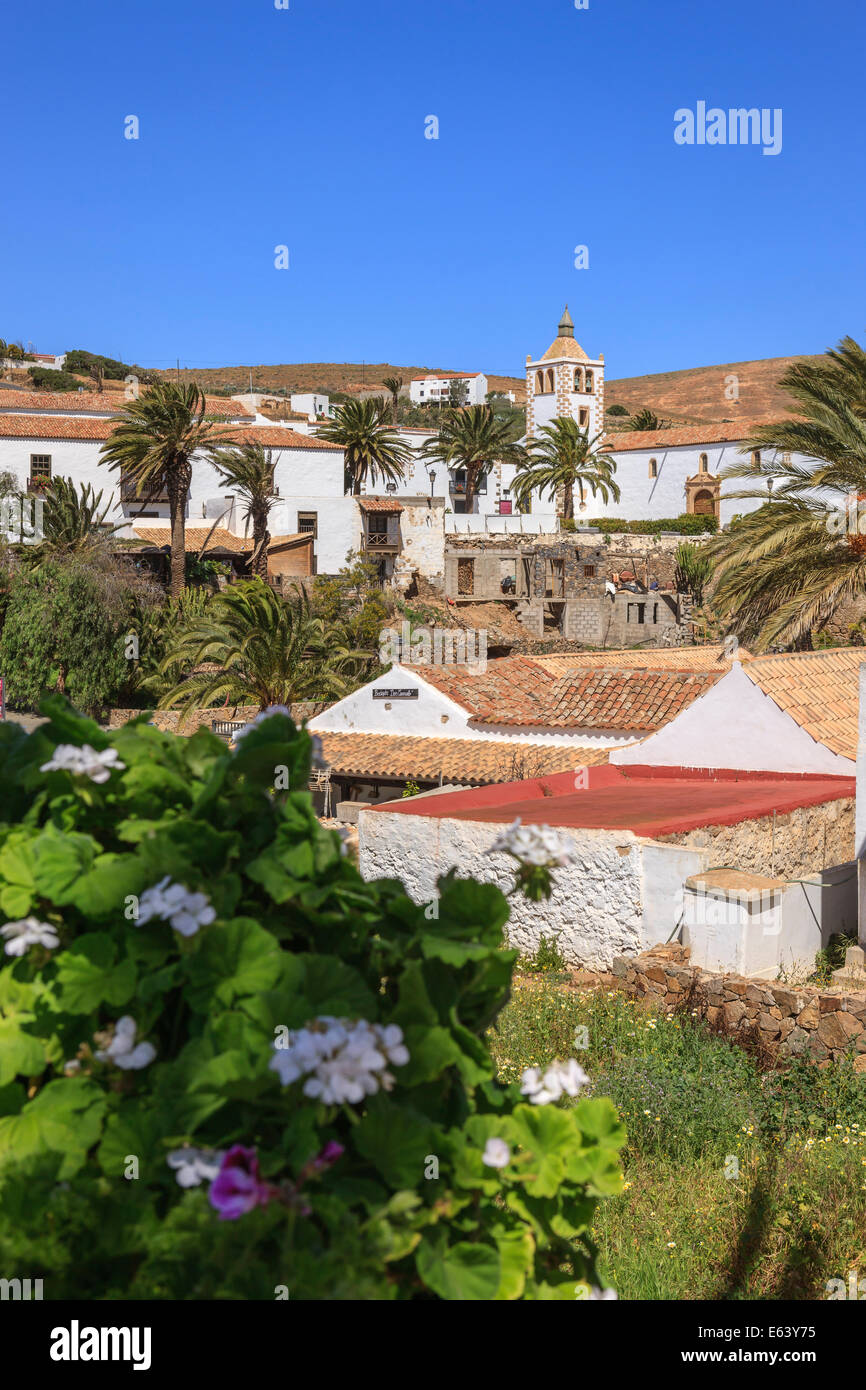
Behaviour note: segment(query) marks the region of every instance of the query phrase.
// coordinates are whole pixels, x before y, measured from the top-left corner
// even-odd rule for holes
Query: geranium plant
[[[45,1298],[564,1299],[584,1298],[601,1284],[589,1231],[597,1199],[622,1189],[618,1151],[625,1137],[609,1100],[579,1097],[585,1074],[567,1062],[518,1086],[497,1083],[484,1035],[507,1000],[516,952],[503,948],[508,905],[498,888],[449,875],[439,881],[438,915],[430,919],[395,880],[364,882],[336,834],[319,825],[307,790],[313,739],[281,712],[260,720],[231,749],[204,728],[188,739],[161,733],[144,716],[109,734],[53,696],[42,707],[49,720],[28,736],[18,726],[0,726],[0,1264],[44,1279]]]

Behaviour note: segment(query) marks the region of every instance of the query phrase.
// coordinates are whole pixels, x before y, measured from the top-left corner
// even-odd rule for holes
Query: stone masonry
[[[731,974],[716,974],[688,965],[689,949],[677,944],[658,945],[635,957],[618,956],[610,967],[622,990],[634,997],[642,997],[669,1011],[683,1005],[688,996],[690,1005],[704,1012],[708,1022],[736,1034],[750,1030],[772,1051],[784,1056],[803,1056],[825,1066],[853,1051],[855,1072],[866,1073],[866,990],[833,993],[812,987],[795,987],[779,983],[769,983]]]

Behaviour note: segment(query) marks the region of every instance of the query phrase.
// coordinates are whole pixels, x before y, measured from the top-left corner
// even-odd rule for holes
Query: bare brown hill
[[[717,423],[743,418],[756,419],[790,412],[793,402],[778,386],[779,378],[796,357],[780,357],[706,366],[605,381],[605,405],[620,404],[632,412],[648,406],[661,418],[684,423]],[[384,392],[383,378],[401,375],[407,387],[411,378],[436,369],[425,366],[399,366],[389,363],[330,363],[297,363],[180,370],[181,379],[198,381],[210,390],[248,391],[251,369],[254,390],[265,391],[308,392],[318,388],[330,392]],[[525,385],[523,378],[487,375],[491,391],[514,391],[523,404]],[[730,393],[731,377],[737,380],[738,398],[730,399]],[[174,370],[162,374],[174,378]],[[816,355],[806,360],[820,360]]]
[[[301,363],[198,369],[180,369],[181,380],[196,380],[212,390],[228,388],[236,392],[248,391],[251,371],[254,391],[310,392],[317,389],[332,393],[337,391],[354,393],[371,392],[386,394],[383,382],[386,377],[401,376],[407,389],[411,378],[433,371],[451,370],[426,366],[398,366],[388,363]],[[525,390],[525,381],[501,376],[488,376],[489,389],[494,391]],[[161,375],[174,379],[178,373],[173,369],[163,371]],[[481,368],[469,367],[454,370],[477,370]]]
[[[621,404],[631,413],[643,407],[651,408],[660,418],[698,424],[761,418],[789,414],[794,408],[793,400],[777,385],[787,366],[800,359],[794,356],[746,361],[605,381],[605,405]],[[732,378],[736,378],[737,398],[730,399]],[[819,361],[817,354],[804,360]]]

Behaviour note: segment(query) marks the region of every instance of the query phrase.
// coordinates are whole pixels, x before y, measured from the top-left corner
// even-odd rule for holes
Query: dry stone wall
[[[849,1050],[854,1052],[854,1069],[866,1074],[866,990],[846,993],[760,981],[732,974],[714,974],[689,965],[689,948],[674,944],[656,946],[636,957],[620,956],[614,960],[610,970],[626,994],[648,998],[667,1010],[682,1007],[685,1001],[704,1012],[708,1022],[736,1035],[751,1030],[771,1050],[787,1056],[804,1056],[821,1064],[842,1059]]]

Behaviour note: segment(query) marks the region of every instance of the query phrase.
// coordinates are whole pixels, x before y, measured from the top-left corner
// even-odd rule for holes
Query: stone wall
[[[260,712],[258,706],[233,706],[193,710],[184,718],[178,710],[160,710],[150,713],[150,720],[159,730],[191,736],[202,725],[210,728],[212,721],[249,722]],[[328,707],[327,702],[305,701],[291,705],[292,716],[296,724],[314,717]],[[118,728],[146,711],[116,708],[110,711],[108,725],[112,729]]]
[[[742,871],[789,878],[812,875],[822,869],[847,862],[855,857],[854,840],[854,798],[841,798],[834,801],[795,809],[787,814],[743,821],[737,824],[708,826],[685,833],[657,837],[660,842],[676,844],[694,849],[709,849],[712,854],[711,868],[734,867]],[[725,739],[725,731],[719,730],[719,739]]]
[[[711,1026],[721,1027],[735,1035],[750,1032],[771,1051],[787,1056],[801,1055],[824,1064],[838,1060],[853,1048],[855,1070],[866,1074],[866,991],[844,993],[765,982],[731,974],[713,974],[688,964],[689,949],[673,944],[654,947],[635,957],[621,956],[612,961],[611,972],[627,994],[652,1000],[668,1011],[687,1004],[704,1015]]]

